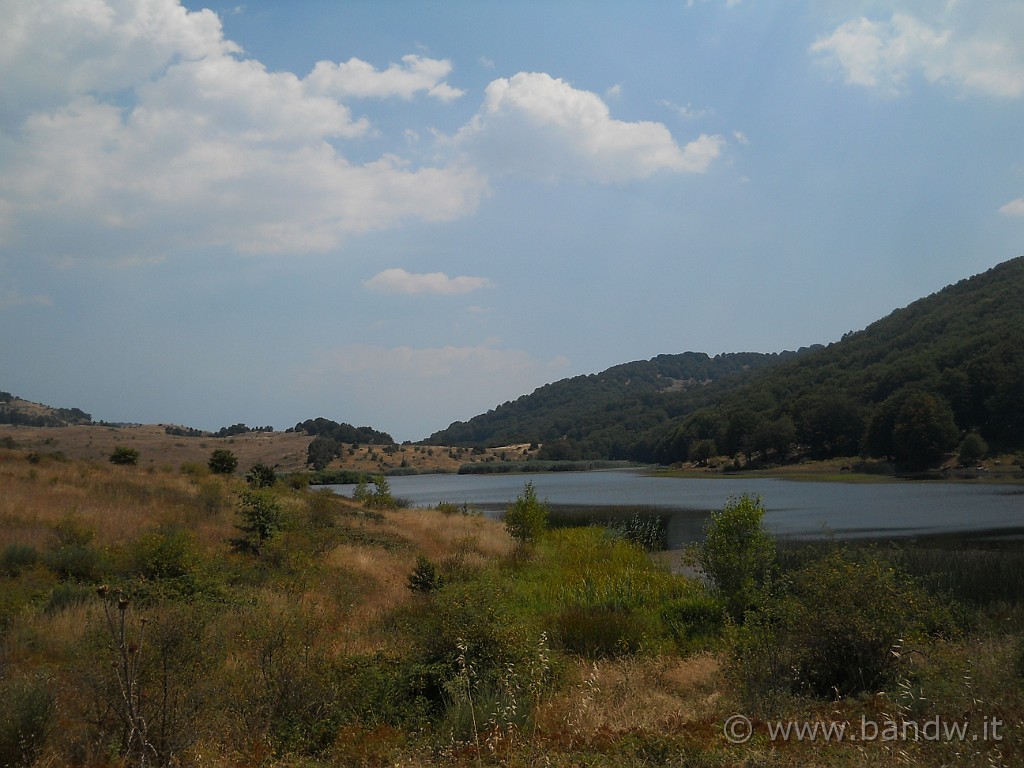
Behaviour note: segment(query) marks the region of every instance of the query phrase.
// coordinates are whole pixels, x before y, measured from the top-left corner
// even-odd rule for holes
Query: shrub
[[[511,504],[507,507],[505,515],[505,526],[511,536],[521,542],[532,542],[538,539],[547,527],[548,519],[550,510],[547,501],[540,501],[537,497],[532,481],[527,481],[524,486],[523,493]]]
[[[210,471],[216,474],[232,474],[236,470],[238,463],[238,459],[230,450],[224,449],[216,449],[212,453],[208,462],[208,467]]]
[[[407,580],[407,587],[415,593],[425,593],[434,592],[442,586],[442,579],[435,564],[429,559],[421,555],[417,559],[416,565]]]
[[[958,459],[959,463],[963,465],[974,464],[984,458],[987,454],[989,450],[988,443],[978,434],[973,432],[968,434],[960,444]]]
[[[32,765],[46,739],[54,712],[55,697],[49,683],[40,679],[27,679],[8,683],[0,690],[0,766],[13,768]]]
[[[37,550],[30,545],[13,543],[6,546],[0,556],[0,573],[10,576],[18,576],[23,571],[35,565],[39,558]]]
[[[258,463],[251,467],[246,476],[246,482],[253,488],[267,488],[271,487],[275,484],[277,479],[275,470],[266,464]]]
[[[243,523],[235,527],[244,534],[244,538],[233,540],[236,548],[251,551],[259,554],[266,542],[280,531],[283,525],[283,520],[280,502],[271,492],[264,490],[246,490],[241,493],[238,511]]]
[[[67,580],[92,581],[99,578],[101,570],[101,554],[91,545],[94,534],[93,529],[76,517],[69,515],[57,523],[53,529],[55,541],[44,557],[45,564],[61,578]]]
[[[109,457],[110,462],[117,465],[132,466],[137,465],[140,455],[137,450],[121,446],[114,448]]]
[[[386,477],[381,475],[371,479],[374,485],[374,491],[365,496],[364,504],[371,509],[394,509],[398,507],[398,503],[391,494],[390,485]]]
[[[658,633],[659,629],[649,614],[621,606],[575,604],[564,607],[554,619],[555,639],[563,649],[588,658],[612,658],[637,653],[647,647]]]
[[[721,600],[705,592],[701,592],[695,595],[666,602],[661,611],[661,619],[680,652],[687,654],[707,648],[721,635],[726,618],[725,607]]]
[[[713,581],[730,617],[738,623],[743,621],[744,614],[756,601],[757,594],[770,576],[775,556],[775,543],[761,527],[764,509],[761,499],[744,495],[739,498],[730,498],[721,511],[713,512],[705,528],[705,539],[700,550],[700,561],[705,571]]]
[[[942,608],[914,583],[900,575],[875,555],[853,555],[838,548],[794,572],[789,583],[774,595],[764,597],[757,611],[750,612],[743,627],[736,633],[732,665],[752,699],[769,697],[780,689],[824,697],[874,691],[892,681],[900,658],[892,652],[902,641],[952,625],[948,612],[944,621]]]

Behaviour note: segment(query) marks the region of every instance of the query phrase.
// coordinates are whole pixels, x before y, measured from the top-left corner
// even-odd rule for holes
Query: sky
[[[104,421],[179,424],[211,430],[239,422],[282,429],[316,416],[387,431],[397,440],[416,440],[557,380],[664,353],[778,351],[832,342],[921,297],[1024,253],[1024,4],[1016,0],[652,0],[640,4],[606,0],[213,2],[165,0],[0,0],[0,390],[59,407],[78,407]]]

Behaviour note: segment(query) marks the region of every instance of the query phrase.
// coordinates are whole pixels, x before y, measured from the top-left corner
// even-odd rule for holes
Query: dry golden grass
[[[226,438],[176,436],[167,434],[164,425],[113,426],[85,425],[62,427],[29,427],[0,424],[0,444],[12,442],[20,450],[48,454],[59,452],[70,458],[105,463],[114,448],[121,446],[140,451],[139,467],[176,470],[184,463],[205,465],[214,449],[229,449],[239,458],[239,472],[244,472],[257,462],[275,467],[283,473],[306,470],[307,447],[313,438],[307,435],[287,432],[253,432]],[[529,452],[525,445],[498,447],[476,454],[466,450],[441,446],[392,446],[385,453],[385,446],[364,445],[357,448],[346,446],[341,457],[330,464],[330,468],[375,473],[405,467],[418,471],[456,472],[463,463],[508,460],[524,460]]]
[[[432,559],[439,560],[457,553],[460,548],[465,553],[475,553],[484,558],[502,557],[512,550],[514,543],[501,523],[482,516],[455,514],[445,514],[435,510],[413,509],[391,511],[387,517],[387,526],[396,534],[409,541],[419,552]]]
[[[538,718],[542,732],[568,734],[571,741],[587,742],[597,734],[633,732],[676,732],[689,723],[706,720],[717,715],[721,680],[718,660],[709,654],[690,658],[637,656],[591,663],[580,662],[572,673],[574,683],[542,706]]]

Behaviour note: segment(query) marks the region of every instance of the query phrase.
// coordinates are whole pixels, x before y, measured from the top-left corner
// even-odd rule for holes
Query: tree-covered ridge
[[[798,454],[820,457],[860,454],[891,458],[910,469],[934,465],[969,434],[976,434],[1000,451],[1024,448],[1024,301],[1024,257],[1014,259],[920,300],[827,347],[756,376],[650,431],[637,445],[637,453],[664,462],[682,461],[710,441],[720,454],[779,459]]]
[[[457,422],[431,436],[426,442],[433,444],[470,445],[498,445],[522,442],[547,443],[551,458],[608,457],[621,458],[632,449],[638,434],[654,428],[673,416],[674,403],[682,396],[709,388],[713,383],[731,379],[795,357],[798,353],[788,352],[777,354],[743,353],[723,354],[711,357],[704,353],[687,352],[617,365],[601,373],[572,377],[549,384],[465,422]]]
[[[429,443],[464,445],[496,445],[520,442],[545,443],[543,458],[625,458],[666,463],[703,460],[716,455],[733,456],[748,466],[806,458],[864,455],[890,459],[913,470],[934,465],[968,439],[972,446],[966,456],[979,456],[979,445],[1006,452],[1024,448],[1024,259],[1020,257],[921,299],[831,345],[775,355],[686,353],[619,365],[602,373],[562,380],[465,422],[458,422],[430,437]]]
[[[0,423],[13,425],[42,427],[65,426],[80,424],[92,424],[92,419],[91,415],[77,408],[56,408],[25,400],[6,392],[0,392]]]

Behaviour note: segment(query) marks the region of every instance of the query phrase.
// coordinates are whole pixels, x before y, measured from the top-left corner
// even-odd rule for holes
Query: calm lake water
[[[520,494],[526,481],[532,481],[539,497],[555,506],[592,507],[598,516],[603,508],[648,507],[669,512],[668,543],[672,549],[698,538],[710,511],[721,508],[730,496],[744,493],[761,496],[766,510],[764,526],[778,536],[809,538],[826,537],[887,539],[952,534],[975,538],[1004,538],[1024,536],[1024,486],[957,483],[915,482],[865,484],[791,481],[765,478],[676,478],[651,476],[636,470],[606,470],[602,471],[503,475],[420,475],[388,478],[393,494],[417,506],[433,506],[442,501],[473,506],[495,515]],[[339,493],[351,496],[353,485],[332,486]]]

